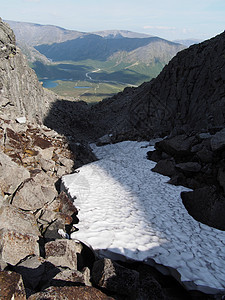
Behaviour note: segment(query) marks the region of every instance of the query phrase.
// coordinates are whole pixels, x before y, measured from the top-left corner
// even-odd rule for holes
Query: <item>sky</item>
[[[225,29],[225,0],[219,0],[153,0],[74,0],[1,0],[0,17],[4,20],[9,20],[55,25],[68,29],[87,32],[116,29],[121,30],[128,30],[158,36],[170,40],[193,38],[203,40],[210,38],[224,31]]]

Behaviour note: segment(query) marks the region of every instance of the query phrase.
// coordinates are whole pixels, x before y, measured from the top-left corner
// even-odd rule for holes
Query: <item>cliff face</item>
[[[41,121],[47,110],[49,101],[55,97],[44,90],[38,80],[35,73],[28,65],[26,60],[19,49],[16,46],[14,33],[12,31],[9,26],[0,19],[0,49],[1,47],[0,56],[0,114],[6,114],[12,118],[24,116],[31,121]]]

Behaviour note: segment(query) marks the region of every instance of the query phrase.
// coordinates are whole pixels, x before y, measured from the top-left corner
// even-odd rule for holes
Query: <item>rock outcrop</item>
[[[15,36],[9,26],[0,19],[0,114],[7,114],[10,118],[25,117],[30,120],[42,122],[41,121],[48,111],[49,103],[54,100],[54,95],[44,90],[39,82],[35,73],[29,66],[25,58],[18,47],[16,45]]]
[[[184,134],[169,137],[155,144],[156,151],[148,152],[148,158],[157,162],[157,164],[152,170],[167,176],[171,177],[169,183],[177,185],[183,185],[194,190],[190,192],[183,192],[181,195],[185,206],[189,213],[197,220],[210,226],[217,228],[221,230],[225,230],[225,222],[224,218],[225,208],[225,198],[224,171],[225,143],[224,129],[215,132],[215,129],[208,132],[198,133],[190,135]]]

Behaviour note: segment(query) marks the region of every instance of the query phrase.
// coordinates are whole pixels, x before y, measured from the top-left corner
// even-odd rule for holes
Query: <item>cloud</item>
[[[150,29],[165,30],[176,30],[176,27],[162,26],[145,26],[142,28],[146,29]]]

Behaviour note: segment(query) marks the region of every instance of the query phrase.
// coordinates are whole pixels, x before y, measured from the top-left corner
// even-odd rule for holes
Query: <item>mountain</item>
[[[42,25],[34,23],[22,22],[13,21],[9,20],[4,21],[8,23],[13,30],[15,35],[17,39],[20,43],[24,43],[30,46],[34,46],[38,45],[45,44],[59,43],[78,38],[78,37],[86,35],[86,33],[78,32],[80,31],[68,30],[57,26],[51,25]]]
[[[125,59],[130,62],[137,60],[139,61],[148,62],[148,56],[151,62],[153,56],[156,56],[156,60],[160,60],[163,54],[164,55],[163,64],[167,63],[171,57],[175,55],[179,51],[184,48],[184,46],[145,34],[122,30],[109,30],[90,33],[86,33],[72,30],[68,30],[63,28],[51,25],[43,25],[31,23],[11,21],[7,21],[13,30],[16,36],[18,44],[27,56],[30,61],[43,60],[45,56],[53,60],[71,60],[96,59],[105,60],[116,53],[119,60]],[[39,51],[43,55],[38,57],[36,52],[32,47]],[[160,53],[161,53],[157,57],[156,53]]]
[[[174,40],[173,42],[181,44],[188,47],[192,45],[197,44],[203,41],[199,39],[180,39],[178,40]]]
[[[170,57],[176,54],[180,50],[184,48],[183,46],[156,37],[142,38],[128,38],[122,37],[119,39],[107,39],[100,36],[90,34],[79,38],[61,43],[55,43],[51,45],[40,45],[35,47],[38,51],[50,59],[54,61],[70,60],[75,61],[85,60],[90,59],[104,61],[110,59],[113,55],[118,54],[122,59],[121,53],[131,62],[137,59],[140,61],[150,62],[153,57],[157,60],[161,60],[163,55]],[[148,55],[150,51],[151,56]],[[161,53],[158,51],[161,50]]]
[[[133,31],[121,30],[104,30],[106,31],[102,31],[92,32],[92,34],[95,34],[108,39],[116,39],[124,37],[129,38],[147,38],[152,36],[150,35],[141,33],[131,32]]]

